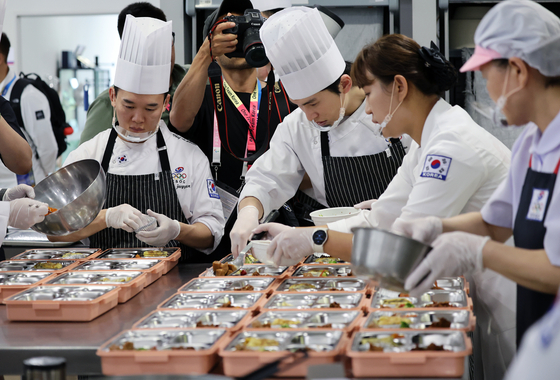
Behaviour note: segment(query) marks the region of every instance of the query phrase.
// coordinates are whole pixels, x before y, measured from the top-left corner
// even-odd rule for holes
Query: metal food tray
[[[139,276],[143,274],[143,272],[135,271],[109,271],[105,272],[83,271],[75,272],[73,271],[62,274],[46,283],[51,284],[72,285],[79,284],[114,285],[122,285],[131,282]]]
[[[449,302],[451,308],[472,308],[472,303],[471,299],[467,297],[466,293],[462,290],[431,290],[423,294],[419,298],[408,296],[399,296],[401,293],[385,289],[377,289],[372,298],[371,308],[375,309],[384,308],[405,309],[410,308],[428,308],[432,307],[433,302]],[[387,302],[390,300],[401,300],[398,304]]]
[[[339,330],[305,331],[286,331],[278,332],[267,330],[269,331],[243,331],[233,338],[231,342],[226,346],[225,351],[250,352],[268,352],[289,351],[294,352],[298,350],[305,349],[317,352],[324,352],[333,351],[338,344],[342,337],[343,332]],[[247,347],[243,351],[238,348],[248,338],[265,339],[269,340],[269,343],[276,341],[278,345],[265,345],[257,347]]]
[[[350,311],[333,311],[329,310],[319,311],[270,311],[270,310],[260,314],[247,325],[247,329],[260,329],[264,328],[279,329],[310,329],[319,328],[342,329],[346,330],[352,327],[360,316],[362,312],[358,310]]]
[[[9,298],[10,301],[88,301],[92,301],[117,288],[114,286],[97,286],[93,287],[87,286],[49,286],[39,285],[19,293]]]
[[[131,259],[135,258],[158,259],[164,259],[169,257],[178,252],[179,249],[175,247],[170,248],[152,247],[147,248],[136,248],[114,249],[109,249],[104,251],[99,255],[98,259]],[[157,251],[162,252],[165,254],[161,256],[148,256],[144,257],[145,253],[149,251]]]
[[[134,345],[134,350],[129,350],[131,351],[175,350],[179,349],[200,351],[201,350],[209,350],[226,331],[225,329],[208,329],[200,330],[195,329],[191,330],[130,330],[124,332],[104,345],[100,350],[108,352],[111,351],[111,347],[122,347],[125,343],[129,342]],[[128,350],[114,350],[117,351],[128,351]]]
[[[365,281],[355,278],[343,278],[321,279],[307,278],[303,279],[297,278],[288,278],[282,282],[276,290],[277,292],[286,291],[304,292],[325,291],[347,291],[351,292],[360,291],[365,291],[367,285]],[[305,283],[310,284],[310,287],[306,289],[295,289],[294,286]]]
[[[245,255],[245,260],[244,264],[246,265],[255,264],[263,264],[255,258],[249,251]],[[220,260],[220,263],[231,263],[235,260],[233,256],[233,254],[229,254]],[[248,258],[253,258],[249,261]]]
[[[93,271],[116,270],[147,270],[162,262],[158,259],[139,259],[137,260],[94,260],[88,261],[76,267],[74,270],[79,271]]]
[[[383,352],[393,352],[398,353],[411,352],[415,347],[425,348],[432,344],[443,346],[444,351],[453,352],[466,351],[466,344],[463,332],[446,330],[448,331],[421,332],[417,331],[399,331],[398,333],[380,332],[360,332],[356,333],[351,346],[351,350],[360,352],[369,351],[372,344],[383,349]]]
[[[319,308],[324,309],[330,309],[337,310],[339,305],[341,309],[354,309],[359,308],[363,300],[365,300],[365,295],[362,293],[324,293],[304,294],[292,293],[274,294],[264,306],[263,309],[315,309]]]
[[[71,267],[78,265],[81,261],[73,260],[55,260],[51,261],[47,260],[9,260],[0,262],[0,271],[48,271],[52,273],[65,271]],[[57,265],[61,265],[61,268],[51,269],[39,268],[34,267],[42,263],[52,263]]]
[[[276,267],[268,265],[258,265],[252,264],[254,265],[245,265],[239,268],[229,276],[255,276],[256,278],[255,272],[259,273],[260,276],[265,276],[276,277],[280,276],[285,273],[288,268],[287,266]],[[246,273],[244,274],[241,273],[244,269]]]
[[[292,274],[292,277],[320,278],[327,277],[346,277],[353,276],[351,267],[348,265],[302,265]]]
[[[4,246],[31,247],[66,247],[75,244],[74,242],[51,242],[45,234],[29,229],[25,230],[8,227],[7,233],[4,240],[2,244]]]
[[[396,311],[371,311],[363,326],[364,329],[398,329],[403,328],[400,322],[395,324],[379,324],[378,321],[380,317],[395,317],[404,318],[410,329],[442,329],[442,327],[431,327],[432,323],[437,322],[444,318],[451,323],[449,328],[458,330],[471,331],[475,326],[476,321],[469,310],[455,310],[444,309],[440,310],[416,311],[394,310]],[[392,322],[390,319],[388,322]]]
[[[0,286],[30,286],[35,284],[40,281],[45,279],[54,274],[51,272],[0,272]]]
[[[11,258],[11,260],[78,260],[89,259],[95,257],[100,250],[95,248],[91,249],[78,248],[78,249],[67,248],[61,249],[38,249],[28,250],[18,255]],[[67,255],[70,257],[63,257]]]
[[[196,310],[156,310],[138,322],[132,327],[135,329],[163,329],[186,328],[218,328],[233,329],[243,319],[250,314],[247,310],[206,310],[202,311]]]
[[[442,288],[446,290],[465,290],[466,288],[466,282],[464,278],[462,277],[445,277],[439,279],[434,283],[434,287],[437,286]]]
[[[237,308],[250,309],[256,306],[265,297],[263,293],[255,292],[232,292],[230,293],[177,293],[164,301],[158,306],[158,309],[209,309],[222,308],[226,309],[233,308]],[[224,306],[228,304],[232,306]]]
[[[341,264],[345,264],[348,262],[341,260],[342,259],[332,257],[326,254],[314,254],[309,256],[304,260],[303,264],[311,264],[316,265],[314,264],[324,265]],[[321,259],[328,259],[330,258],[337,261],[335,262],[321,262]]]
[[[220,291],[233,291],[231,290],[243,291],[242,288],[249,285],[253,287],[252,291],[258,291],[258,292],[267,290],[276,278],[268,277],[259,278],[255,277],[256,278],[241,278],[237,279],[231,278],[196,278],[190,281],[179,289],[179,292],[197,292]]]

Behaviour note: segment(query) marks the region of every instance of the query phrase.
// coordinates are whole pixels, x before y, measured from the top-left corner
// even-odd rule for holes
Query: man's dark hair
[[[339,86],[342,75],[350,75],[352,66],[352,62],[346,61],[345,62],[345,68],[341,76],[334,82],[322,91],[326,90],[334,93],[338,95],[340,95],[341,91],[340,92]]]
[[[126,17],[129,14],[135,17],[149,17],[153,18],[158,19],[165,22],[167,21],[165,13],[160,9],[147,2],[136,2],[138,3],[133,3],[124,8],[120,13],[118,17],[118,30],[120,38],[122,38]]]
[[[2,33],[0,41],[0,54],[4,55],[5,63],[7,63],[8,56],[11,45],[10,41],[5,33]]]

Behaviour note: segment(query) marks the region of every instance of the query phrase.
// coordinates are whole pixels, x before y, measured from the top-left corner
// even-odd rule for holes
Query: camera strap
[[[279,120],[281,123],[284,117],[291,113],[291,108],[290,108],[286,92],[280,80],[277,83],[275,80],[275,75],[272,67],[267,78],[267,85],[271,88],[269,83],[274,83],[273,87],[274,91],[272,92],[275,102],[278,114]],[[269,113],[271,112],[269,109]]]

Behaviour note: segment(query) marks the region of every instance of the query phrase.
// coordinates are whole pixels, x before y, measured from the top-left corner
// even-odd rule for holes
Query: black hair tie
[[[457,72],[453,65],[443,56],[432,40],[430,48],[426,47],[422,47],[418,52],[424,62],[424,66],[428,69],[429,75],[433,81],[437,84],[438,90],[439,92],[446,91],[453,87],[457,81]]]
[[[432,66],[436,68],[444,69],[444,68],[448,67],[449,63],[446,59],[441,53],[432,40],[431,44],[431,48],[423,47],[418,52],[425,62],[426,67]]]

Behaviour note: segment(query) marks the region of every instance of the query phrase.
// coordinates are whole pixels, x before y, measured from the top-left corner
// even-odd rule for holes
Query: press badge
[[[546,210],[546,207],[549,194],[549,190],[545,189],[533,189],[533,192],[530,205],[526,219],[541,222],[543,221]]]
[[[439,179],[445,181],[449,171],[450,166],[452,159],[449,157],[438,155],[427,155],[420,177],[434,178]]]

